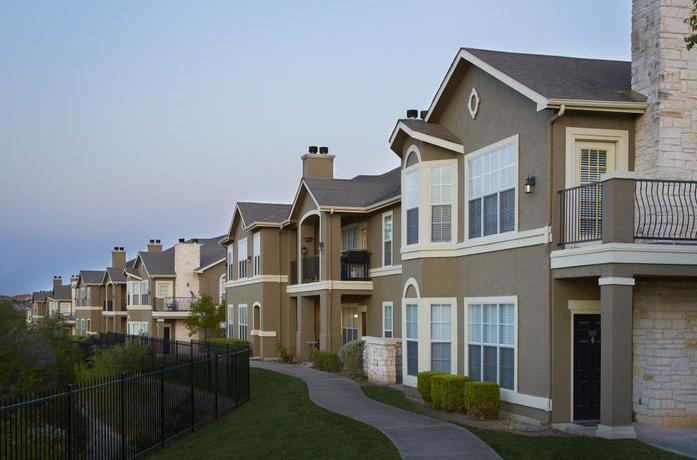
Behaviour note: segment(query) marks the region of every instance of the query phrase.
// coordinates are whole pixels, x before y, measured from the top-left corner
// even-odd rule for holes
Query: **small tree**
[[[687,49],[690,50],[697,45],[697,0],[693,0],[693,7],[690,15],[685,21],[690,27],[691,33],[684,39],[687,44]]]
[[[203,333],[203,340],[207,339],[211,337],[219,337],[223,335],[223,331],[220,327],[220,323],[224,321],[225,317],[225,309],[220,305],[215,304],[211,295],[205,295],[191,305],[191,311],[184,321],[189,331],[189,336],[191,336],[199,331]]]

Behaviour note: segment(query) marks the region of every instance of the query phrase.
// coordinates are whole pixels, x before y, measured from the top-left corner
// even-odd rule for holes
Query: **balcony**
[[[319,255],[314,256],[308,256],[301,259],[302,265],[301,283],[310,283],[319,281]],[[290,266],[290,284],[298,284],[297,273],[297,261],[291,261]]]
[[[603,181],[590,183],[560,191],[560,236],[558,244],[562,246],[577,245],[591,242],[614,243],[644,243],[684,245],[697,244],[697,182],[672,180],[611,178]]]
[[[192,304],[200,299],[197,297],[166,297],[162,298],[156,297],[154,301],[153,309],[156,311],[167,312],[171,312],[190,311]]]
[[[365,250],[349,250],[341,253],[341,281],[366,281],[370,280],[369,273],[369,252]]]
[[[114,309],[114,304],[113,300],[105,300],[104,303],[104,310],[107,311],[113,311]]]

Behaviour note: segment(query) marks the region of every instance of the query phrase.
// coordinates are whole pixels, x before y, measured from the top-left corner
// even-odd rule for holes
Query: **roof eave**
[[[400,202],[401,198],[401,194],[375,203],[368,206],[363,207],[341,206],[321,206],[318,210],[326,212],[334,212],[351,213],[364,214],[371,213],[388,206]]]
[[[573,99],[556,99],[548,99],[547,108],[554,109],[559,109],[563,106],[565,110],[573,110],[596,111],[612,112],[633,113],[644,114],[648,107],[647,102],[633,101],[624,102],[618,101],[587,100]]]
[[[412,138],[418,140],[450,150],[459,153],[464,153],[464,145],[456,143],[443,139],[413,130],[400,120],[396,125],[389,140],[391,149],[396,152],[394,143],[395,144],[399,131],[403,131],[407,135]]]
[[[196,272],[194,273],[201,274],[213,267],[222,263],[225,262],[226,258],[224,257],[204,267],[200,267],[194,271]]]

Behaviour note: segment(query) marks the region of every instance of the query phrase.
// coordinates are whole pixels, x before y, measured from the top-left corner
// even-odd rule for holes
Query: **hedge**
[[[417,389],[421,396],[424,401],[431,402],[431,381],[433,376],[437,375],[444,374],[443,372],[435,371],[424,371],[417,374]]]
[[[465,412],[464,399],[464,392],[465,384],[471,380],[469,377],[456,375],[443,374],[434,376],[431,381],[431,396],[434,407],[450,412]]]
[[[468,414],[483,418],[493,419],[497,419],[499,415],[500,405],[500,396],[499,385],[493,382],[483,381],[471,381],[464,384],[463,396],[464,406]]]
[[[363,357],[365,342],[359,339],[349,342],[340,348],[338,355],[339,359],[343,364],[343,366],[349,376],[355,379],[363,377]]]
[[[228,345],[235,347],[250,347],[251,343],[249,341],[242,339],[237,339],[221,337],[214,337],[206,340],[211,343],[223,344]]]
[[[314,348],[311,353],[310,359],[314,367],[326,371],[336,371],[341,369],[341,363],[337,354],[333,352],[327,351],[320,351]]]

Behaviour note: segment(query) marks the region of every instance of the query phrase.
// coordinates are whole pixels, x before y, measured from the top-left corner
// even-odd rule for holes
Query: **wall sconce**
[[[532,193],[532,190],[536,183],[536,179],[535,176],[528,175],[525,181],[524,188],[525,193]]]
[[[354,314],[354,318],[358,319],[356,318],[358,318],[358,314]]]
[[[324,242],[322,241],[321,240],[318,244],[319,251],[322,251],[324,247]]]

